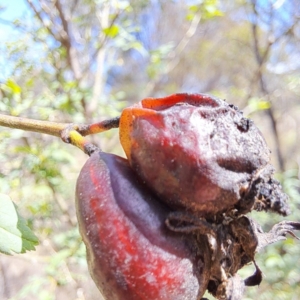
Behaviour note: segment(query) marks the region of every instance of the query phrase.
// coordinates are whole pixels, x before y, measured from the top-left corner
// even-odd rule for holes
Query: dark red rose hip
[[[138,181],[136,176],[125,159],[109,154],[96,152],[92,155],[83,168],[78,179],[76,197],[78,220],[81,234],[86,245],[90,272],[96,284],[106,299],[111,300],[171,300],[200,299],[206,289],[209,279],[210,253],[202,243],[201,248],[206,251],[198,251],[196,237],[175,233],[166,228],[165,223],[169,210],[164,204],[160,203],[146,187]]]
[[[229,211],[235,211],[239,214],[247,213],[253,208],[260,210],[271,210],[284,215],[288,214],[287,198],[277,181],[272,178],[275,169],[269,164],[270,152],[260,131],[250,120],[246,119],[238,109],[222,100],[205,95],[197,94],[177,94],[164,98],[153,99],[148,98],[133,106],[125,109],[122,113],[120,121],[120,139],[130,164],[135,171],[160,198],[174,209],[179,210],[186,210],[194,214],[210,219]]]

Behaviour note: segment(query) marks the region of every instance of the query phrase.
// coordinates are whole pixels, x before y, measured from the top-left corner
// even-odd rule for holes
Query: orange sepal
[[[218,101],[212,97],[204,94],[194,94],[182,93],[178,93],[166,97],[160,98],[146,98],[141,101],[142,106],[143,108],[152,109],[157,111],[166,109],[175,105],[179,103],[185,103],[190,104],[196,106],[205,105],[209,105],[213,107],[219,105]]]
[[[127,157],[130,161],[131,153],[132,140],[130,136],[132,132],[133,126],[133,122],[136,117],[156,115],[157,113],[156,111],[149,109],[143,108],[139,105],[137,105],[124,109],[122,113],[120,118],[119,131],[120,142]]]

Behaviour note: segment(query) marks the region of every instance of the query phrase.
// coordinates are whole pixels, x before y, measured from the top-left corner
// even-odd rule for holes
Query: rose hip
[[[270,210],[284,215],[288,214],[287,197],[281,190],[281,185],[272,177],[275,169],[269,164],[270,152],[261,133],[251,121],[243,117],[242,113],[236,107],[216,98],[200,94],[177,94],[158,99],[148,98],[131,107],[124,109],[120,119],[120,140],[130,164],[135,171],[156,194],[162,200],[174,209],[186,211],[211,220],[225,213],[240,215],[248,212],[254,208],[258,210]]]
[[[146,300],[150,299],[163,300],[200,299],[207,287],[209,274],[203,270],[209,270],[210,262],[210,250],[200,252],[197,245],[197,237],[186,234],[175,233],[166,228],[165,221],[170,211],[164,204],[160,203],[152,193],[137,178],[125,159],[110,154],[95,152],[86,163],[81,172],[77,184],[77,212],[80,230],[81,234],[86,245],[90,272],[96,284],[106,299],[113,300]],[[205,245],[201,245],[202,249],[205,249]]]

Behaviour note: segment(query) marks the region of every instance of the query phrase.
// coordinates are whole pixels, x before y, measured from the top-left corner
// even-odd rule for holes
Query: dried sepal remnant
[[[262,273],[255,261],[255,255],[265,247],[275,242],[286,239],[287,233],[297,238],[294,233],[295,230],[300,230],[300,222],[284,221],[273,226],[270,232],[265,233],[257,222],[246,216],[242,216],[234,219],[230,218],[225,218],[221,224],[209,223],[204,220],[200,220],[189,214],[181,212],[171,212],[166,220],[166,224],[171,231],[191,234],[191,232],[198,237],[199,245],[208,243],[208,250],[211,262],[208,267],[209,279],[207,290],[218,299],[230,300],[234,299],[238,300],[242,299],[245,287],[259,285],[262,280]],[[242,279],[237,273],[242,267],[252,262],[254,263],[256,270],[254,274],[246,279]]]
[[[258,211],[269,211],[278,213],[285,216],[289,214],[290,210],[287,204],[288,197],[283,191],[280,182],[273,178],[273,175],[275,171],[273,167],[269,163],[266,167],[261,170],[257,177],[253,180],[251,192],[255,196],[254,209]]]
[[[97,286],[107,300],[146,300],[150,299],[165,300],[199,300],[204,293],[208,284],[210,265],[210,254],[207,243],[201,244],[196,237],[189,234],[169,231],[165,224],[165,220],[171,211],[155,197],[145,186],[141,184],[125,159],[110,154],[95,152],[86,163],[82,170],[78,179],[76,197],[78,220],[81,234],[86,245],[90,272]]]
[[[224,213],[234,212],[238,215],[245,214],[254,208],[260,210],[271,210],[286,216],[289,210],[286,196],[281,190],[279,183],[273,179],[273,169],[269,162],[270,152],[258,128],[235,107],[220,99],[200,94],[176,94],[168,97],[155,99],[149,98],[123,111],[120,120],[120,139],[130,164],[136,172],[159,197],[174,209],[181,210],[186,210],[196,215],[210,219],[214,219]]]

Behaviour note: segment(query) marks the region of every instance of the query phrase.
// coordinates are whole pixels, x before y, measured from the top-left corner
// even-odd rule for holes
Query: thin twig
[[[70,9],[71,13],[72,14],[73,14],[78,4],[79,0],[74,0],[72,5]]]
[[[42,24],[53,37],[57,40],[58,40],[58,37],[57,36],[49,25],[47,25],[41,15],[41,11],[40,13],[33,3],[32,0],[26,0],[30,7],[31,7],[35,14]]]
[[[201,16],[200,14],[196,14],[192,20],[192,21],[189,28],[186,32],[184,36],[179,43],[175,49],[168,55],[168,59],[170,59],[170,60],[166,67],[166,72],[168,73],[175,68],[178,64],[180,60],[179,58],[181,54],[184,50],[188,44],[193,35],[195,34],[199,24],[201,20]]]
[[[276,39],[271,40],[269,37],[268,44],[265,49],[263,54],[260,53],[259,44],[257,20],[258,16],[258,12],[256,8],[256,0],[251,1],[252,6],[252,10],[256,19],[252,23],[252,32],[254,52],[258,68],[254,78],[257,78],[261,92],[267,99],[271,104],[270,94],[267,88],[263,74],[263,68],[266,62],[268,57],[271,50],[272,45],[276,42],[278,42],[280,37]],[[284,161],[280,145],[279,134],[278,135],[277,123],[276,119],[274,115],[274,111],[271,105],[266,111],[270,119],[274,138],[276,145],[276,153],[280,171],[284,171],[285,167],[284,165]],[[272,22],[272,17],[269,21]],[[272,24],[269,26],[272,27]]]
[[[180,60],[180,56],[188,44],[195,33],[201,20],[201,16],[200,14],[196,14],[192,20],[190,24],[189,28],[184,35],[181,40],[173,51],[168,54],[167,58],[168,62],[166,66],[163,71],[164,72],[161,72],[159,77],[152,81],[148,83],[145,89],[144,94],[147,95],[153,94],[152,93],[155,87],[159,82],[164,75],[168,74],[179,64]]]
[[[120,118],[118,117],[101,121],[93,124],[84,124],[66,123],[62,123],[46,121],[32,119],[12,116],[0,114],[0,126],[9,127],[9,128],[18,129],[34,132],[37,132],[54,136],[61,137],[62,139],[62,133],[68,130],[77,131],[80,135],[85,136],[102,132],[115,128],[119,127]]]
[[[108,39],[108,35],[104,34],[103,34],[100,40],[98,45],[95,50],[91,55],[91,61],[93,61],[97,58],[99,51],[103,48],[105,44]],[[121,12],[117,12],[111,22],[108,28],[111,29],[113,25],[114,25],[118,18],[121,14]],[[87,72],[89,71],[90,67],[91,64],[87,64],[85,68],[83,69],[82,73],[82,77],[85,77]]]
[[[58,12],[63,28],[60,32],[61,40],[61,42],[66,49],[68,56],[67,54],[68,63],[72,70],[74,74],[75,79],[79,81],[82,76],[82,73],[80,69],[80,65],[76,51],[76,50],[72,45],[70,34],[69,24],[61,5],[60,0],[56,0],[55,2],[55,6]]]
[[[52,192],[53,198],[54,200],[57,204],[62,213],[67,217],[67,220],[69,224],[71,227],[75,227],[77,223],[72,216],[69,211],[66,201],[61,197],[58,196],[60,195],[57,195],[55,188],[49,181],[48,184],[48,185]]]
[[[60,123],[45,121],[31,119],[19,117],[17,117],[5,115],[0,114],[0,126],[1,126],[29,131],[42,133],[50,135],[60,137],[61,135],[61,131],[67,126],[71,124],[65,123]]]
[[[97,107],[99,99],[102,93],[104,82],[104,63],[106,52],[104,47],[102,47],[98,52],[96,61],[97,65],[94,81],[93,88],[92,97],[88,106],[87,105],[86,114],[87,119],[92,120],[92,116]],[[104,6],[98,19],[99,19],[100,24],[101,28],[107,28],[109,25],[109,19],[110,7],[109,3],[105,5]],[[101,37],[105,38],[105,34],[103,32]]]
[[[3,126],[11,128],[24,130],[46,134],[55,136],[59,137],[66,143],[71,144],[77,147],[90,156],[94,152],[100,149],[92,143],[86,140],[84,137],[85,136],[98,133],[119,127],[119,118],[115,118],[92,124],[83,124],[63,123],[59,123],[44,121],[30,119],[10,116],[0,114],[0,126]]]
[[[59,16],[61,20],[63,28],[63,32],[62,30],[61,35],[65,40],[67,40],[70,45],[69,30],[69,25],[64,13],[61,5],[60,0],[56,0],[55,2],[55,6],[59,14]]]
[[[76,49],[72,46],[69,29],[69,24],[67,19],[63,11],[60,1],[58,0],[55,1],[55,7],[58,13],[58,15],[62,24],[62,28],[57,22],[54,22],[55,18],[54,19],[52,11],[42,1],[41,5],[42,11],[53,21],[51,26],[45,22],[45,20],[42,15],[42,12],[38,10],[36,6],[34,5],[32,0],[26,0],[29,5],[30,6],[41,23],[48,31],[56,41],[60,42],[62,46],[66,49],[67,55],[67,61],[69,66],[73,72],[74,76],[76,80],[80,80],[82,78],[82,74],[80,68],[80,64],[76,53]]]

